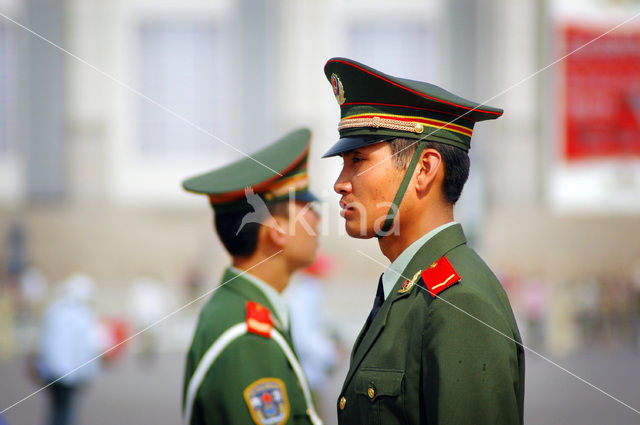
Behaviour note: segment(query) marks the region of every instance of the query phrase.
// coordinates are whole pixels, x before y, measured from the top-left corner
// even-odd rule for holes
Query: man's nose
[[[333,187],[335,192],[342,195],[345,195],[352,192],[352,188],[351,182],[344,178],[344,170],[338,177]]]

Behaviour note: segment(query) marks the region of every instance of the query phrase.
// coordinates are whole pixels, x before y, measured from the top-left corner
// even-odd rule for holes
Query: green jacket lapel
[[[389,296],[385,301],[379,311],[370,325],[368,329],[364,326],[354,346],[350,365],[350,369],[345,380],[343,387],[343,392],[346,387],[366,355],[377,338],[384,328],[386,324],[389,313],[393,304],[400,299],[406,297],[410,293],[399,293],[398,290],[400,288],[397,283]]]
[[[351,362],[349,371],[343,385],[343,392],[359,365],[377,337],[382,331],[384,329],[391,304],[391,300],[385,300],[385,301],[367,330],[365,325],[363,328],[353,349]]]
[[[361,329],[357,337],[353,346],[350,358],[350,363],[352,363],[355,356],[355,354],[366,332],[370,326],[368,328],[365,320],[365,323]]]

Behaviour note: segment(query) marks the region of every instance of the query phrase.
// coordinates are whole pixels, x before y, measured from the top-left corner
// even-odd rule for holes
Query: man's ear
[[[285,230],[286,228],[286,224],[283,219],[280,219],[272,216],[263,222],[261,228],[261,232],[263,232],[266,239],[272,244],[281,249],[285,246],[288,236]]]
[[[424,149],[421,154],[416,167],[416,190],[419,192],[426,192],[436,179],[439,170],[443,167],[441,155],[436,149]]]

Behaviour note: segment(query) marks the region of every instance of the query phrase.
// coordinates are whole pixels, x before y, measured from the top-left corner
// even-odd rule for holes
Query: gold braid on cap
[[[360,118],[345,118],[341,120],[338,126],[338,132],[344,129],[365,127],[382,128],[407,132],[411,132],[419,134],[424,131],[424,127],[421,123],[409,121],[386,118],[382,118],[378,116],[372,116],[374,117]]]
[[[271,187],[263,195],[266,200],[272,200],[283,195],[288,193],[290,190],[295,191],[302,189],[309,186],[309,180],[308,175],[305,170],[305,173],[301,173],[280,181],[279,180],[278,184]]]

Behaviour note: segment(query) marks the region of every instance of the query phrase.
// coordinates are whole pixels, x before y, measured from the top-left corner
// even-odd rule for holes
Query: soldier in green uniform
[[[186,361],[183,400],[184,424],[223,424],[227,425],[266,424],[320,424],[305,377],[292,346],[287,307],[279,293],[285,289],[293,272],[311,264],[316,257],[318,216],[309,203],[317,200],[308,190],[307,160],[311,133],[306,129],[300,129],[289,134],[251,156],[216,170],[187,179],[182,184],[187,191],[207,195],[215,213],[215,227],[222,242],[233,259],[223,276],[221,284],[202,310]]]
[[[333,58],[324,67],[341,111],[339,126],[340,139],[324,156],[341,156],[344,163],[333,189],[341,196],[340,205],[347,233],[358,238],[377,237],[381,251],[392,262],[379,280],[373,308],[353,348],[349,370],[338,398],[338,423],[343,424],[520,424],[523,420],[524,378],[524,353],[518,329],[506,294],[492,271],[467,244],[461,225],[454,221],[453,211],[469,172],[468,150],[475,122],[501,117],[502,110],[468,101],[431,84],[393,77],[349,59]]]

